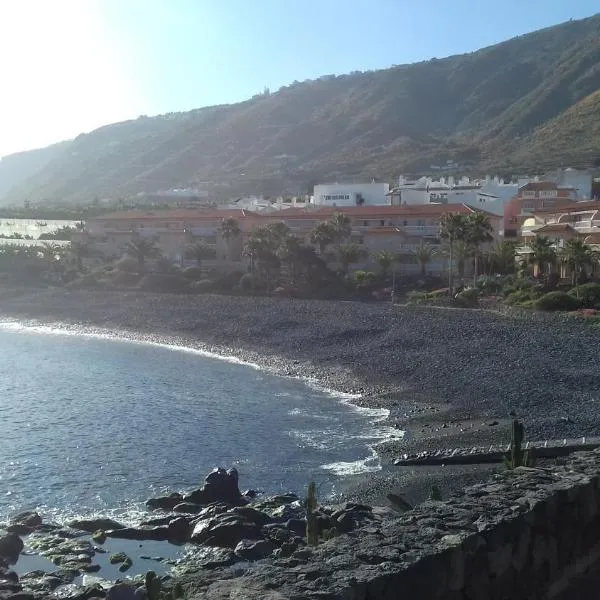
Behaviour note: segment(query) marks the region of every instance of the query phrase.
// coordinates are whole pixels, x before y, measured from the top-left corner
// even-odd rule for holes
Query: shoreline
[[[367,499],[377,504],[390,490],[406,492],[413,503],[426,492],[419,480],[428,481],[432,475],[422,468],[409,470],[389,466],[393,458],[403,453],[443,447],[473,446],[506,441],[512,415],[525,419],[528,439],[543,437],[573,437],[600,433],[600,409],[596,405],[596,361],[594,349],[600,335],[586,324],[558,315],[511,315],[475,310],[440,311],[425,307],[393,306],[387,304],[206,295],[188,296],[134,292],[96,292],[55,289],[0,292],[0,316],[34,326],[59,323],[63,332],[85,332],[172,347],[243,364],[280,376],[302,379],[335,397],[352,395],[351,403],[358,407],[388,411],[387,426],[407,431],[406,437],[376,445],[382,470],[365,474],[365,480],[348,498]],[[449,477],[450,469],[437,469],[445,489],[452,490],[477,474],[474,469],[464,469]]]

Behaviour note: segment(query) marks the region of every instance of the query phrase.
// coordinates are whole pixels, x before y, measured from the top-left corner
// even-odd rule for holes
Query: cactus
[[[316,546],[318,543],[318,526],[316,513],[317,503],[316,486],[315,482],[310,482],[308,486],[306,501],[306,530],[307,544],[310,546]]]
[[[529,467],[533,466],[535,462],[534,449],[526,450],[522,450],[524,438],[524,426],[519,420],[513,420],[511,434],[511,440],[510,451],[504,456],[504,464],[507,469],[514,469],[521,466],[525,466]]]

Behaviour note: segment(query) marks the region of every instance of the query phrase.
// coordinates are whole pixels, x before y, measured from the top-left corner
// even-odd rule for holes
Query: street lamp
[[[394,304],[395,294],[395,290],[396,272],[395,265],[392,270],[392,286],[391,299],[392,305]],[[394,230],[399,233],[403,233],[402,230],[397,227],[394,226]]]

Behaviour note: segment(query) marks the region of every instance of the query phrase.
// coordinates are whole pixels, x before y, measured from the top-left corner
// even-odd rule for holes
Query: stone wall
[[[289,558],[277,560],[268,565],[253,564],[247,571],[233,570],[195,595],[196,600],[310,600],[389,600],[403,598],[414,600],[534,600],[554,597],[568,588],[570,580],[600,559],[600,450],[574,455],[562,465],[535,469],[521,468],[494,476],[489,482],[468,487],[462,495],[440,502],[429,501],[395,519],[342,536],[311,549],[301,548]]]

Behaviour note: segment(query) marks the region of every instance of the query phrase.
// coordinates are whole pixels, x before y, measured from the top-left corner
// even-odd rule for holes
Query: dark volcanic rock
[[[238,485],[238,473],[236,469],[231,469],[227,471],[223,467],[218,467],[208,474],[203,487],[190,493],[183,498],[184,502],[188,503],[204,505],[214,502],[223,502],[235,505],[241,505],[245,504],[249,501],[241,495]]]
[[[175,506],[183,502],[183,496],[178,493],[173,493],[167,496],[163,496],[149,499],[146,503],[147,507],[152,509],[173,510]]]
[[[234,515],[225,514],[212,519],[198,522],[193,531],[191,538],[192,542],[213,546],[235,548],[239,541],[243,539],[257,540],[261,538],[261,534],[260,527],[254,523]]]
[[[88,532],[93,533],[99,530],[111,530],[124,528],[124,525],[110,518],[96,518],[92,519],[86,519],[69,521],[68,526],[72,528]]]
[[[0,532],[0,558],[3,558],[7,560],[9,564],[13,564],[17,562],[19,555],[23,549],[24,545],[20,537],[14,533],[9,533],[1,534]]]
[[[235,546],[235,555],[244,560],[259,560],[270,556],[277,547],[271,540],[247,540],[243,539]]]
[[[17,514],[11,518],[7,527],[6,526],[6,531],[22,535],[26,535],[34,531],[42,526],[42,518],[36,511],[27,511]]]
[[[162,526],[158,526],[156,527],[131,527],[109,530],[105,532],[108,537],[115,538],[135,540],[148,540],[163,541],[169,539],[169,532],[168,527]]]
[[[196,504],[188,502],[181,502],[173,507],[173,512],[179,512],[192,514],[196,514],[200,512],[203,508],[203,506],[199,504]]]

